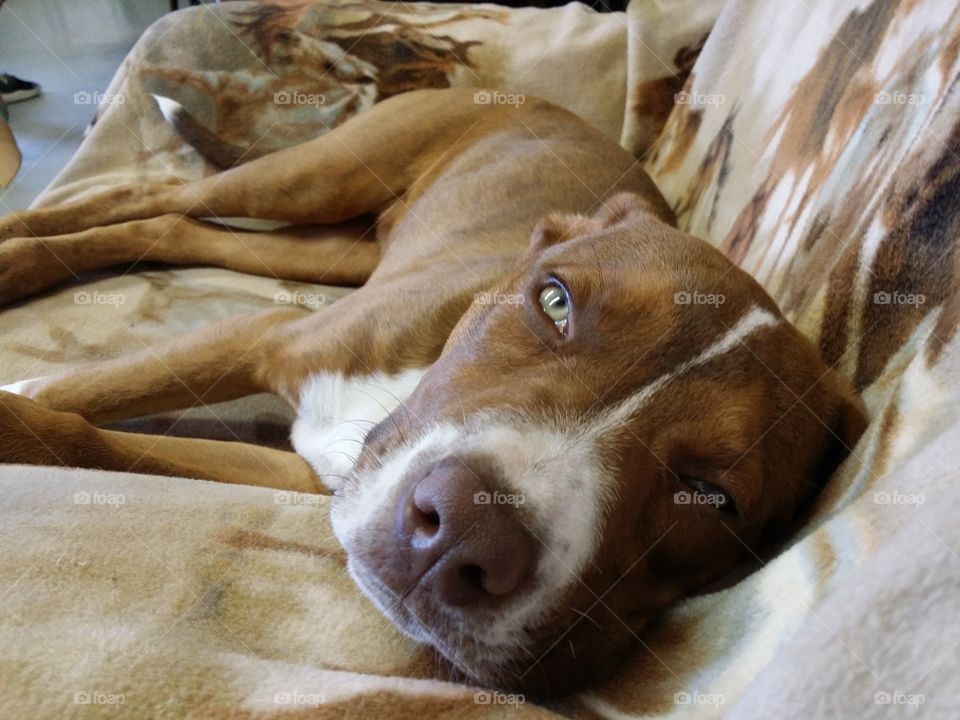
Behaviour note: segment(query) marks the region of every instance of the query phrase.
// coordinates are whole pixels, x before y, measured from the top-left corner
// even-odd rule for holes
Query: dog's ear
[[[539,251],[567,241],[602,229],[602,225],[593,219],[581,215],[553,213],[544,217],[536,226],[531,237],[530,250]]]
[[[541,250],[587,234],[598,232],[628,221],[637,216],[659,215],[658,210],[650,201],[634,193],[622,192],[604,200],[592,217],[576,214],[553,213],[543,218],[534,229],[531,240],[531,250]]]
[[[624,223],[641,217],[660,216],[662,209],[644,197],[635,193],[627,192],[622,192],[605,199],[593,217],[605,228]]]
[[[862,402],[855,392],[850,382],[835,368],[830,368],[821,382],[826,396],[826,415],[825,422],[828,429],[826,446],[821,454],[814,476],[828,480],[851,452],[865,431],[869,420]]]

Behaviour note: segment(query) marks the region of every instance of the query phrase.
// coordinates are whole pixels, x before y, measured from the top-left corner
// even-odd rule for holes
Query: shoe
[[[23,80],[12,75],[0,73],[0,99],[9,104],[31,99],[39,95],[41,91],[39,84],[32,82]]]

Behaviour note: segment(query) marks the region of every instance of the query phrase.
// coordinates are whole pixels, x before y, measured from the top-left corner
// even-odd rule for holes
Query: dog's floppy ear
[[[868,424],[869,420],[862,402],[847,379],[836,368],[830,368],[820,383],[827,398],[827,415],[825,419],[828,429],[826,446],[820,456],[814,477],[828,480],[851,452],[863,434]]]
[[[539,251],[562,243],[568,240],[602,229],[602,225],[593,219],[581,215],[571,214],[551,213],[543,218],[536,226],[531,237],[530,250]]]
[[[652,214],[662,218],[662,208],[657,208],[649,201],[637,194],[628,192],[621,192],[604,200],[592,217],[576,214],[553,213],[543,218],[535,228],[531,240],[531,250],[541,250],[577,237],[601,231],[627,221],[636,216]]]

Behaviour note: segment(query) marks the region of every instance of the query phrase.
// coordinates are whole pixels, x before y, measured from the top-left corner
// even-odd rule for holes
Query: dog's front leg
[[[226,319],[172,340],[116,359],[77,366],[58,374],[20,382],[3,388],[37,401],[48,409],[77,414],[96,424],[145,416],[151,414],[229,400],[272,389],[269,384],[271,357],[276,353],[275,334],[278,327],[309,315],[309,311],[296,308],[285,309]]]
[[[0,391],[0,463],[63,466],[185,477],[311,493],[324,492],[311,467],[297,454],[248,444],[117,432],[96,428],[77,414],[54,411],[24,397]]]

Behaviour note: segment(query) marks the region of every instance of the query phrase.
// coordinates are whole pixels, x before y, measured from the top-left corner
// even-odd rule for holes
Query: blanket
[[[960,177],[960,8],[933,0],[809,0],[795,4],[750,1],[634,0],[625,14],[596,14],[575,3],[551,10],[330,0],[322,3],[272,0],[207,6],[171,14],[149,29],[102,94],[94,123],[77,156],[38,203],[65,201],[117,183],[157,177],[196,178],[213,171],[165,122],[156,96],[179,101],[197,121],[191,132],[223,139],[236,163],[323,133],[382,98],[413,88],[463,85],[548,97],[615,137],[646,166],[687,230],[717,245],[763,284],[787,315],[859,389],[872,419],[867,432],[824,490],[813,518],[790,547],[732,588],[684,601],[656,621],[615,676],[588,691],[538,705],[525,697],[437,681],[438,655],[400,636],[353,586],[330,528],[326,498],[173,478],[48,468],[0,467],[0,717],[489,717],[676,718],[957,717],[960,712],[960,572],[958,422],[957,255]],[[71,363],[121,355],[217,319],[275,305],[277,296],[320,298],[318,313],[345,291],[203,268],[147,268],[120,276],[96,277],[0,313],[0,383],[46,374]],[[290,412],[273,398],[259,397],[141,421],[135,428],[285,445]]]

